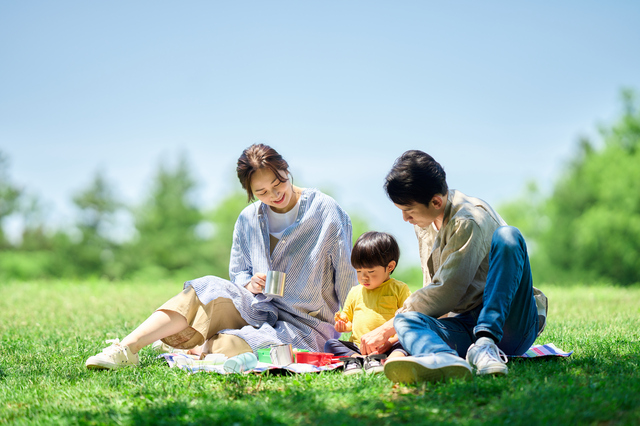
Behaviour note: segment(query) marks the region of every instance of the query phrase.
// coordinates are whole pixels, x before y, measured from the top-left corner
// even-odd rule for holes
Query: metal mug
[[[286,273],[277,271],[269,271],[266,275],[266,284],[263,292],[266,296],[277,297],[282,297],[284,294],[285,281]]]
[[[271,363],[278,366],[286,366],[290,364],[294,363],[294,355],[292,345],[286,344],[282,345],[275,346],[270,349],[270,353]]]

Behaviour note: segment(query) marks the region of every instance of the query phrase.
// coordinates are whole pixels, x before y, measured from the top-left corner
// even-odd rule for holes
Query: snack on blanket
[[[344,321],[346,323],[350,322],[345,312],[341,311],[336,313],[335,314],[334,319],[336,322],[340,320]]]

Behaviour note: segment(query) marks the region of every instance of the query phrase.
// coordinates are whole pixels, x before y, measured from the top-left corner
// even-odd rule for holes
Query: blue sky
[[[498,205],[519,195],[530,179],[549,189],[573,153],[579,136],[597,136],[596,125],[613,121],[620,113],[620,88],[640,88],[640,3],[632,1],[572,1],[517,4],[513,2],[347,1],[187,1],[130,1],[89,2],[64,1],[0,2],[0,150],[9,157],[11,178],[47,202],[52,219],[64,223],[73,213],[69,202],[73,193],[87,186],[95,172],[102,169],[126,201],[141,200],[159,163],[186,153],[201,184],[199,198],[206,207],[239,186],[234,176],[235,161],[244,147],[256,142],[271,144],[289,160],[297,185],[327,188],[348,211],[366,216],[376,229],[390,231],[399,237],[407,263],[417,260],[413,232],[383,193],[382,182],[394,159],[407,149],[421,149],[433,155],[446,169],[450,186]]]

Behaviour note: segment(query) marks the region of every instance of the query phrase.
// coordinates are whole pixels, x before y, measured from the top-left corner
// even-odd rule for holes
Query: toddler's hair
[[[395,261],[397,266],[400,254],[400,249],[394,237],[388,233],[371,231],[363,234],[358,238],[352,250],[351,259],[352,266],[357,269],[374,267],[379,266],[387,267],[391,261]]]

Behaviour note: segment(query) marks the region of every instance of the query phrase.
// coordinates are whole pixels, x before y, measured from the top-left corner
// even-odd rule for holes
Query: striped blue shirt
[[[297,348],[322,351],[326,340],[339,337],[334,328],[334,314],[344,302],[349,291],[357,282],[356,274],[350,263],[352,230],[349,216],[332,198],[315,189],[304,189],[300,199],[300,206],[295,222],[287,228],[271,254],[269,248],[269,225],[266,212],[268,206],[258,201],[244,208],[235,225],[230,265],[230,281],[210,276],[186,282],[184,287],[193,286],[202,303],[206,304],[220,296],[231,299],[241,315],[250,325],[238,330],[223,330],[222,333],[237,335],[245,340],[255,350],[273,345],[290,344]],[[278,271],[286,273],[285,292],[282,298],[267,297],[262,294],[255,295],[244,288],[254,274]]]

